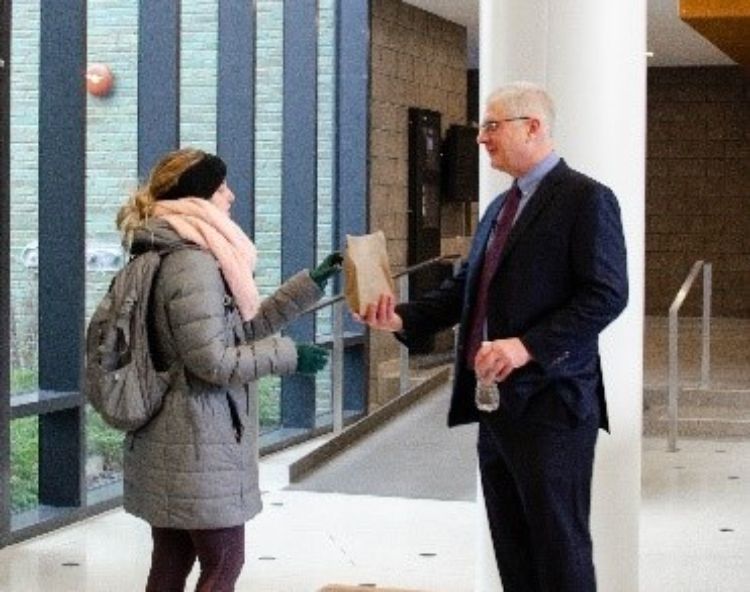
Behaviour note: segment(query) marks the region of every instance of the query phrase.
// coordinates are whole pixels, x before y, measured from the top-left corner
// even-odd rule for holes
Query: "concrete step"
[[[750,388],[715,388],[703,389],[697,386],[689,385],[683,385],[678,397],[678,407],[707,407],[726,408],[740,410],[750,410]],[[668,400],[668,391],[666,386],[648,387],[644,387],[644,411],[654,406],[666,405]]]
[[[678,409],[678,433],[679,437],[733,438],[750,439],[750,408],[742,409],[730,406],[711,406],[707,405],[697,406],[681,405]],[[668,431],[668,422],[666,405],[653,405],[643,413],[643,434],[647,436],[666,436]]]
[[[750,319],[712,317],[710,361],[710,373],[712,386],[739,388],[750,388]],[[645,384],[665,388],[668,380],[668,319],[664,317],[653,317],[649,316],[645,318],[644,335],[644,376]],[[679,324],[679,354],[681,379],[683,383],[697,383],[700,379],[702,346],[701,341],[701,318],[681,317]]]

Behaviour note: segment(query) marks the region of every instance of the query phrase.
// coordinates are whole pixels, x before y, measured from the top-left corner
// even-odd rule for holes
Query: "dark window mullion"
[[[345,248],[346,234],[359,235],[368,232],[368,164],[370,91],[369,87],[370,73],[370,0],[347,0],[337,2],[336,35],[336,83],[334,191],[334,236],[339,249]],[[368,390],[367,367],[365,356],[366,347],[362,344],[355,344],[346,350],[344,375],[347,386],[344,403],[344,411],[361,412],[367,408],[366,394]],[[354,323],[350,316],[346,314],[345,331],[352,334],[363,334],[362,325]]]
[[[161,156],[179,146],[180,46],[180,0],[139,0],[138,34],[138,173],[140,180],[145,180],[147,174]]]
[[[42,391],[79,391],[83,365],[83,341],[85,310],[85,146],[86,104],[84,72],[86,68],[86,0],[58,0],[41,3],[40,23],[39,168],[39,386]],[[42,415],[39,419],[39,504],[60,507],[79,507],[83,500],[85,475],[83,422],[84,406],[73,408]]]
[[[9,179],[10,103],[9,89],[10,85],[10,58],[11,0],[0,0],[0,80],[0,548],[7,542],[10,529],[10,379],[10,205]]]
[[[254,186],[255,164],[254,160],[255,80],[255,51],[256,31],[255,8],[252,2],[238,2],[234,0],[219,0],[219,22],[217,110],[217,152],[226,161],[228,168],[227,181],[237,198],[233,208],[232,217],[251,237],[254,233]]]
[[[316,0],[297,0],[284,3],[284,44],[282,156],[281,254],[282,280],[303,268],[311,268],[315,261],[317,217],[317,52],[318,36]],[[282,380],[281,417],[282,427],[312,429],[315,422],[315,377],[293,375]],[[315,315],[306,315],[288,327],[287,334],[299,342],[313,342],[315,338]]]

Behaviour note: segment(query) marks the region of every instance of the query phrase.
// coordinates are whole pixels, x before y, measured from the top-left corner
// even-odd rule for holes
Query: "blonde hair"
[[[206,155],[203,151],[193,148],[184,148],[167,153],[160,159],[150,172],[147,181],[139,186],[123,206],[119,209],[116,220],[116,225],[122,236],[122,242],[126,249],[130,248],[135,231],[146,223],[150,217],[158,197],[164,194],[178,183],[181,174],[186,170],[203,159]]]

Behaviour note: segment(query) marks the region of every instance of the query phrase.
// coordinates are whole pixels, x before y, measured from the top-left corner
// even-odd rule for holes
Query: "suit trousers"
[[[488,519],[498,567],[505,592],[595,592],[596,586],[589,522],[594,451],[598,433],[598,416],[591,417],[573,427],[553,426],[513,419],[503,414],[502,407],[499,412],[483,417],[480,422],[478,442],[479,465]]]

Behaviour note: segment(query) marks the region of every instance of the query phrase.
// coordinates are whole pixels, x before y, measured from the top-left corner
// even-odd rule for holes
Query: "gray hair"
[[[553,133],[555,118],[555,110],[553,101],[545,89],[538,85],[530,82],[519,81],[507,84],[496,89],[488,96],[487,104],[501,103],[508,111],[508,116],[515,117],[530,115],[539,118],[547,129],[547,134],[551,137]]]

